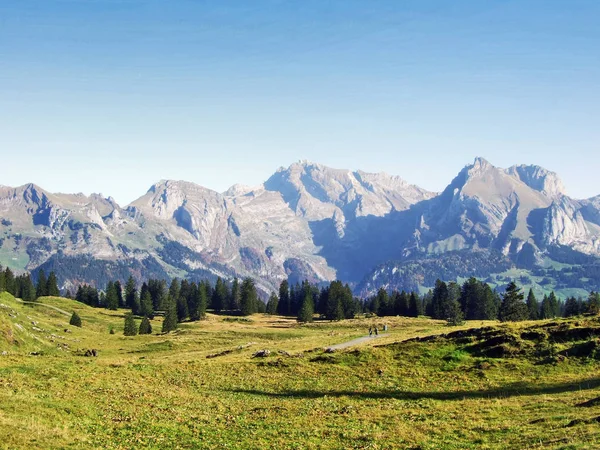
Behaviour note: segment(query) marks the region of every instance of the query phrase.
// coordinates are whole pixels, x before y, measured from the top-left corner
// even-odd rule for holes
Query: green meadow
[[[161,318],[152,319],[153,335],[123,336],[124,312],[92,308],[63,298],[42,298],[34,305],[25,305],[4,292],[0,297],[0,448],[102,448],[329,449],[451,449],[522,448],[591,449],[600,447],[600,323],[597,316],[503,325],[498,322],[468,322],[459,328],[425,318],[364,318],[335,322],[320,321],[302,325],[283,317],[258,314],[245,318],[210,315],[204,321],[180,324],[178,331],[160,335]],[[390,327],[386,335],[330,354],[325,348],[366,335],[369,326]],[[82,329],[68,324],[73,310],[82,318]],[[268,357],[253,357],[260,350],[270,350]],[[98,356],[85,356],[93,348]]]

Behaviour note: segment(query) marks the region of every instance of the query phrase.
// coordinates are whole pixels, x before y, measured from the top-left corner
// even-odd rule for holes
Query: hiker
[[[375,336],[378,336],[378,329],[376,326],[374,332],[375,330]]]
[[[372,336],[372,332],[373,332],[371,327],[370,326],[368,332],[369,330],[369,336]]]
[[[388,328],[387,324],[384,324],[383,331],[386,332]]]

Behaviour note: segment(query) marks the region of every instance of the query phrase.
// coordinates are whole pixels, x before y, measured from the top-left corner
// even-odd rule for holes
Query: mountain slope
[[[585,254],[595,261],[600,255],[600,196],[586,200],[569,199],[557,174],[537,166],[520,165],[501,170],[479,157],[461,171],[441,194],[430,193],[395,176],[337,169],[302,161],[280,169],[262,185],[254,188],[236,185],[222,194],[185,181],[164,180],[152,186],[146,194],[122,209],[113,199],[95,195],[51,194],[32,184],[16,188],[0,187],[0,263],[21,270],[57,270],[63,289],[84,282],[96,282],[102,287],[109,278],[188,276],[192,278],[254,276],[263,292],[274,290],[282,279],[319,281],[337,278],[357,284],[360,293],[378,288],[373,270],[380,274],[426,259],[427,277],[461,272],[459,264],[467,264],[464,255],[488,255],[489,274],[503,274],[510,266],[532,272],[554,267],[553,263],[567,264]],[[391,287],[403,287],[401,281],[381,282]],[[417,282],[418,276],[404,287],[428,286]],[[550,273],[552,280],[560,280],[562,276]],[[454,263],[456,271],[447,269]],[[461,257],[451,256],[460,251]]]

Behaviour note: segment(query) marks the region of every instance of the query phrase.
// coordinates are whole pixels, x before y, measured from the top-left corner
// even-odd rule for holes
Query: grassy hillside
[[[96,310],[67,299],[45,298],[35,307],[22,304],[6,294],[0,294],[0,351],[8,352],[0,357],[0,446],[7,448],[266,448],[597,448],[600,444],[600,362],[597,348],[600,324],[596,318],[505,326],[477,321],[456,329],[428,319],[385,318],[299,325],[288,319],[258,315],[247,319],[213,316],[202,322],[182,325],[179,331],[166,335],[123,337],[123,311]],[[388,323],[389,335],[344,351],[328,354],[322,348],[364,335],[369,325]],[[83,318],[82,329],[68,326],[69,314],[75,310]],[[270,349],[271,357],[252,358],[259,349]],[[98,357],[82,356],[89,349],[98,349]],[[155,330],[160,330],[160,318],[151,322]]]

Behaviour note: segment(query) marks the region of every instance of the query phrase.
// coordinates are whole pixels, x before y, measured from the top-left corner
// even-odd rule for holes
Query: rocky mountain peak
[[[506,173],[518,179],[531,188],[551,198],[557,198],[566,194],[565,188],[561,180],[557,174],[537,165],[515,165],[506,170]]]

